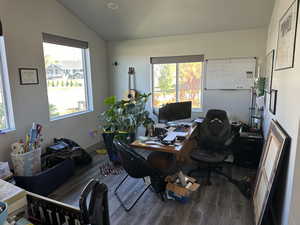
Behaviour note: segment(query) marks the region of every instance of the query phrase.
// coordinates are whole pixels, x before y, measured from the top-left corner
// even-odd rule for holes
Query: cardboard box
[[[165,180],[167,183],[166,190],[170,191],[174,193],[179,196],[187,197],[193,192],[199,189],[200,185],[195,181],[197,180],[191,177],[185,176],[185,179],[187,184],[186,186],[182,186],[179,180],[177,175],[172,175],[174,176],[169,176],[165,178]]]

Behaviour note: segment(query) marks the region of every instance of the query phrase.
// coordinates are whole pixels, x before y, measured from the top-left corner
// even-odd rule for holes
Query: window
[[[203,62],[204,56],[200,55],[201,56],[189,56],[167,57],[159,57],[151,58],[153,79],[152,77],[153,87],[152,97],[153,99],[153,107],[158,108],[162,105],[171,102],[192,101],[192,106],[194,110],[202,108],[202,72]]]
[[[43,34],[44,43],[43,44],[45,65],[46,69],[47,87],[50,119],[52,120],[63,117],[75,115],[83,112],[92,111],[92,97],[91,93],[89,60],[88,47],[88,43],[80,41],[57,36],[49,34]]]
[[[0,34],[0,130],[5,132],[6,131],[11,130],[15,128],[14,125],[12,106],[10,88],[8,74],[7,68],[5,51],[4,44],[4,40],[2,36]]]
[[[1,70],[0,75],[0,130],[4,130],[8,128],[9,127],[7,117],[7,110],[5,98],[4,93],[4,89],[3,74]],[[2,67],[2,64],[1,65]]]

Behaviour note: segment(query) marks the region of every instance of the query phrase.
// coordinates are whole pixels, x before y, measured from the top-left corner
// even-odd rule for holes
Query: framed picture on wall
[[[276,113],[277,97],[278,90],[276,90],[272,89],[270,93],[269,109],[270,112],[275,115]]]
[[[19,68],[20,84],[23,85],[32,85],[39,84],[38,73],[38,69],[34,68]]]
[[[270,93],[272,89],[273,73],[274,64],[274,60],[275,50],[274,49],[266,56],[265,63],[265,74],[266,78],[265,83],[265,91],[268,93]]]
[[[278,37],[277,46],[276,62],[275,67],[276,70],[281,70],[291,68],[295,67],[294,66],[294,62],[295,48],[297,28],[298,14],[298,0],[297,0],[292,3],[292,4],[287,10],[284,14],[280,20],[279,25]]]

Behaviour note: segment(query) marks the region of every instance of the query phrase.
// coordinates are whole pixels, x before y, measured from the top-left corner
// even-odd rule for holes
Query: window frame
[[[5,118],[6,128],[2,129],[0,129],[1,132],[5,133],[16,130],[15,129],[15,125],[13,109],[11,92],[10,88],[10,84],[8,72],[8,68],[6,56],[5,42],[3,36],[0,36],[0,81],[2,86],[3,102],[5,110],[4,112],[5,114]]]
[[[63,37],[45,33],[43,33],[42,46],[45,43],[55,44],[55,45],[71,47],[80,49],[82,53],[82,57],[83,75],[85,83],[84,87],[85,91],[84,91],[86,102],[86,110],[57,116],[53,117],[52,118],[50,114],[50,110],[49,97],[48,100],[48,109],[49,121],[55,121],[67,118],[74,117],[92,112],[94,111],[93,101],[92,78],[91,67],[90,50],[88,46],[87,42],[85,42],[73,39]],[[43,48],[44,65],[45,71],[46,81],[47,83],[47,72],[45,62],[44,46]],[[82,44],[83,42],[83,45],[87,45],[87,47],[81,47],[80,44]],[[45,36],[47,36],[51,38],[49,39],[45,38]],[[47,87],[47,97],[48,95],[48,85]],[[79,46],[75,46],[78,44],[79,42]]]
[[[155,107],[154,106],[154,65],[157,64],[176,64],[176,84],[175,88],[176,92],[176,102],[180,102],[178,101],[179,83],[179,64],[184,63],[193,63],[191,62],[184,61],[182,62],[175,62],[165,63],[167,62],[159,63],[151,63],[151,86],[152,96],[151,107],[156,110],[157,109],[159,108]],[[205,65],[205,61],[203,60],[199,61],[192,61],[202,63],[201,73],[201,77],[200,81],[201,83],[200,85],[201,89],[200,98],[201,106],[203,107],[197,108],[192,108],[192,112],[203,112],[204,109],[203,102],[204,89],[203,88],[204,76],[203,74]],[[161,57],[159,58],[163,58],[165,57]],[[167,56],[166,58],[168,58]]]

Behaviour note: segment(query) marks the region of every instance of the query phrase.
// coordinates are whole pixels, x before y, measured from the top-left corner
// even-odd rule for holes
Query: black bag
[[[101,185],[98,180],[91,180],[85,188],[81,194],[79,205],[82,216],[82,217],[84,224],[97,225],[110,225],[109,211],[108,198],[108,189],[106,185],[102,183]]]
[[[75,142],[69,139],[64,138],[56,139],[55,137],[54,141],[54,145],[48,147],[47,149],[47,153],[50,154],[54,154],[57,156],[55,157],[64,158],[70,158],[74,161],[76,165],[86,165],[92,162],[92,157],[82,148]]]

